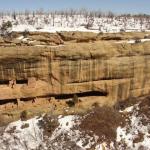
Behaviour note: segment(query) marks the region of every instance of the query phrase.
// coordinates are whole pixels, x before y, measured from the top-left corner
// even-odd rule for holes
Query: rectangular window
[[[0,85],[9,85],[9,80],[0,80]]]
[[[28,80],[16,80],[16,84],[28,84]]]

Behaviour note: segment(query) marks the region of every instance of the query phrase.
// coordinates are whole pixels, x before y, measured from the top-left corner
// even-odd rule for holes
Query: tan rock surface
[[[76,94],[87,93],[88,98],[88,92],[97,91],[99,95],[107,97],[105,100],[99,101],[103,105],[107,105],[112,106],[116,101],[128,99],[130,97],[136,97],[149,94],[150,90],[150,42],[147,42],[135,44],[119,44],[112,42],[99,42],[92,43],[83,43],[73,44],[73,43],[62,46],[54,47],[30,47],[24,46],[0,48],[0,100],[21,99],[26,100],[31,98],[50,97],[55,97],[67,95]],[[14,81],[16,82],[9,82]]]
[[[88,41],[89,43],[90,40],[95,41],[96,41],[97,35],[96,33],[88,32],[57,32],[64,41],[73,41],[74,40],[78,42],[83,41],[87,42]]]
[[[29,35],[28,38],[32,41],[38,41],[46,43],[44,44],[49,44],[49,45],[53,44],[53,43],[57,45],[62,44],[63,44],[63,40],[60,38],[58,34],[46,34],[46,33],[42,35],[40,34],[36,35],[38,34],[33,35]]]

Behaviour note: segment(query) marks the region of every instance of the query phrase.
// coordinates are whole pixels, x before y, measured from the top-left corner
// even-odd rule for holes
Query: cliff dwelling
[[[53,42],[43,46],[38,46],[20,42],[20,45],[15,44],[15,47],[11,45],[6,46],[4,41],[0,50],[1,55],[0,58],[0,110],[15,109],[33,106],[34,107],[39,106],[44,104],[48,106],[50,99],[54,99],[56,101],[64,101],[71,100],[75,94],[82,101],[89,101],[91,106],[95,99],[101,105],[113,106],[118,101],[123,101],[131,97],[136,97],[148,94],[150,90],[149,87],[149,65],[150,61],[149,56],[149,42],[137,43],[133,44],[127,43],[117,43],[117,41],[113,34],[106,35],[90,34],[82,33],[82,36],[77,36],[83,39],[81,41],[73,39],[75,41],[70,40],[68,36],[73,36],[80,35],[80,32],[70,33],[63,32],[54,34],[42,33],[43,38],[49,36],[53,37]],[[121,35],[119,33],[115,35],[125,40],[127,34]],[[36,32],[29,36],[34,38],[37,36]],[[22,33],[15,33],[16,35],[21,36]],[[141,37],[145,35],[142,32]],[[107,40],[108,37],[113,39]],[[53,43],[55,46],[50,45]],[[87,37],[89,41],[87,42]],[[92,38],[92,41],[89,40]]]

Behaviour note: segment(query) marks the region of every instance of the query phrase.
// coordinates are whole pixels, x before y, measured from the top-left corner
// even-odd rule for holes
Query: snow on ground
[[[12,29],[12,31],[21,32],[25,31],[38,32],[46,32],[53,33],[63,31],[77,31],[86,32],[90,32],[99,33],[99,32],[98,28],[97,30],[87,29],[83,27],[71,27],[73,28],[69,27],[55,27],[45,26],[41,29],[37,29],[37,28],[33,26],[21,25],[16,25],[18,26],[14,26]]]
[[[127,145],[127,149],[138,150],[142,147],[144,148],[142,149],[149,150],[150,148],[150,132],[149,134],[150,126],[150,121],[149,124],[145,125],[144,124],[142,121],[143,117],[147,120],[146,116],[144,115],[139,115],[138,112],[139,108],[140,107],[136,106],[133,111],[133,107],[129,107],[128,109],[131,113],[132,110],[132,113],[130,117],[129,115],[130,123],[129,125],[124,127],[125,128],[118,127],[117,130],[117,137],[116,141],[118,142],[122,142],[122,141]],[[135,140],[139,138],[141,138],[136,144]],[[120,146],[120,150],[122,149]],[[141,135],[142,137],[139,136]]]
[[[143,42],[150,41],[150,39],[139,39],[140,41],[138,42]],[[135,41],[137,40],[131,40],[126,43],[128,43],[132,44],[137,42]]]
[[[71,131],[71,127],[72,129],[75,124],[75,122],[74,122],[76,118],[75,116],[70,116],[72,115],[60,118],[62,117],[60,116],[58,120],[59,124],[59,125],[53,133],[50,139],[51,140],[55,139],[56,137],[60,136],[60,134]],[[69,132],[68,134],[70,134]]]
[[[48,135],[44,135],[44,129],[39,126],[39,122],[45,117],[39,117],[41,118],[36,117],[26,121],[21,121],[21,120],[14,122],[10,124],[5,128],[3,133],[0,137],[0,150],[27,150],[25,149],[32,150],[38,149],[47,150],[75,150],[87,150],[92,148],[96,150],[138,150],[143,148],[143,150],[150,150],[150,123],[147,117],[142,113],[140,113],[139,103],[132,106],[126,108],[122,111],[117,112],[127,115],[126,119],[126,123],[124,127],[119,126],[116,130],[116,139],[108,144],[108,141],[104,141],[100,142],[99,139],[100,138],[91,131],[91,134],[83,132],[79,128],[80,123],[82,122],[83,116],[76,115],[60,116],[57,117],[58,125],[52,132],[52,133]],[[143,122],[143,119],[147,121]]]
[[[59,124],[59,126],[55,129],[50,138],[47,139],[47,143],[49,143],[50,147],[48,148],[53,149],[64,149],[68,150],[71,149],[85,150],[89,148],[91,148],[91,146],[95,144],[95,140],[99,138],[96,136],[92,137],[87,134],[83,136],[82,132],[80,130],[79,132],[78,126],[80,123],[80,119],[82,119],[78,116],[70,115],[68,116],[64,116],[66,117],[59,116],[58,120]],[[88,142],[85,145],[85,143],[87,140]]]
[[[130,17],[124,16],[126,17],[120,16],[109,17],[103,16],[93,16],[81,14],[76,14],[72,15],[68,14],[69,15],[61,14],[54,14],[56,15],[50,14],[45,14],[41,15],[35,14],[23,14],[17,15],[16,13],[15,19],[13,15],[5,15],[0,17],[0,27],[3,22],[9,21],[8,20],[12,22],[13,28],[12,26],[12,31],[26,31],[24,30],[31,31],[48,32],[67,31],[76,31],[91,32],[95,32],[97,33],[102,32],[106,32],[111,33],[123,31],[129,32],[140,31],[150,31],[150,26],[149,21],[150,23],[150,18],[148,17],[142,17],[144,18],[130,16]],[[90,25],[88,28],[85,26]]]
[[[141,43],[150,41],[150,39],[138,39],[138,41],[137,41],[133,39],[132,39],[128,41],[124,40],[115,42],[118,43],[126,43],[133,44],[137,42],[137,43]]]
[[[0,150],[14,149],[19,150],[25,150],[28,146],[28,149],[35,149],[41,144],[43,136],[42,134],[42,130],[40,130],[37,123],[41,118],[38,119],[37,117],[34,118],[26,121],[22,121],[20,120],[12,123],[7,126],[4,133],[0,138]]]

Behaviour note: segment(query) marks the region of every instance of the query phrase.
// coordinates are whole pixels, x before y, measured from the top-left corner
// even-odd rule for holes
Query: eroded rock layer
[[[150,93],[150,42],[146,42],[133,44],[121,43],[117,43],[110,41],[98,41],[93,43],[67,43],[67,44],[55,47],[37,47],[33,46],[3,47],[0,48],[0,104],[3,101],[17,100],[23,99],[23,100],[41,97],[50,97],[63,98],[74,94],[83,95],[87,93],[94,94],[94,92],[107,97],[103,105],[113,106],[117,101],[125,100],[131,97],[137,97]]]

